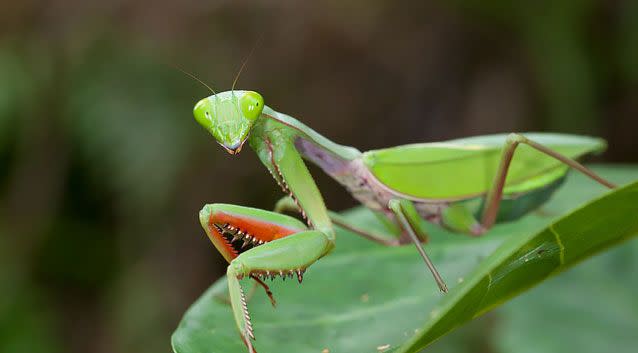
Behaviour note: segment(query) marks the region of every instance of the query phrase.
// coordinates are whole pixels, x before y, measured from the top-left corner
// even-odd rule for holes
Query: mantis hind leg
[[[477,232],[472,234],[479,235],[493,226],[496,220],[503,195],[507,174],[515,151],[519,144],[525,144],[551,157],[580,172],[599,183],[609,188],[615,188],[614,184],[601,177],[575,160],[565,156],[534,141],[520,134],[515,133],[511,133],[507,138],[505,146],[504,146],[500,163],[492,185],[486,197],[485,206],[482,216],[481,223],[482,229]]]
[[[425,251],[421,243],[423,239],[428,237],[421,223],[421,217],[411,201],[403,199],[394,199],[389,201],[388,207],[394,214],[398,223],[409,236],[432,274],[440,290],[445,293],[449,291],[443,279]]]

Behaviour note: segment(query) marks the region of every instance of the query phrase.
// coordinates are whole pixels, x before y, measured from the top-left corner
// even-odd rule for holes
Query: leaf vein
[[[565,262],[565,256],[564,254],[565,248],[562,242],[559,234],[554,228],[554,224],[551,224],[548,228],[552,233],[556,240],[557,245],[558,243],[560,253],[559,254],[560,265],[563,266]]]

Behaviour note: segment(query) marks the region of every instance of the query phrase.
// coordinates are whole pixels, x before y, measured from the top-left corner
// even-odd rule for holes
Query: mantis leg
[[[448,288],[424,249],[420,240],[428,238],[422,226],[420,217],[412,201],[401,199],[394,199],[389,201],[388,208],[395,214],[397,221],[412,240],[433,276],[440,290],[445,293],[448,292]]]
[[[576,161],[531,140],[520,134],[515,133],[511,133],[507,138],[497,172],[492,186],[486,197],[486,206],[482,215],[481,225],[484,231],[492,227],[495,222],[498,212],[509,167],[516,149],[519,144],[525,144],[551,157],[580,172],[601,184],[609,188],[615,188],[614,184],[606,180]]]
[[[306,226],[298,220],[285,215],[253,208],[224,204],[211,204],[205,206],[200,213],[200,221],[211,241],[230,264],[227,270],[228,289],[234,317],[242,338],[250,352],[254,352],[251,341],[254,337],[247,308],[247,298],[239,282],[241,278],[247,277],[251,278],[265,289],[273,305],[275,304],[273,296],[263,279],[278,276],[296,276],[300,283],[305,269],[333,248],[333,243],[326,234],[316,230],[307,230]]]
[[[224,204],[212,204],[204,206],[200,214],[200,221],[208,236],[218,250],[224,257],[229,262],[248,249],[262,245],[266,243],[307,229],[303,223],[291,217],[257,209],[246,207]],[[255,283],[263,287],[274,307],[276,302],[268,286],[258,277],[253,277]],[[220,287],[215,293],[214,297],[223,302],[229,302],[228,298],[221,295],[221,291],[228,291]],[[252,297],[257,286],[253,286],[248,293],[248,297]]]
[[[313,230],[308,230],[273,241],[247,251],[232,260],[227,270],[227,277],[231,303],[236,324],[243,340],[250,352],[255,352],[251,340],[255,339],[244,293],[239,280],[244,277],[262,278],[280,276],[296,276],[300,284],[301,283],[305,269],[325,254],[332,248],[332,244],[326,235],[319,231]]]
[[[214,287],[212,295],[215,300],[223,304],[231,306],[230,298],[228,293],[228,289],[227,282],[220,282]],[[249,302],[255,294],[259,283],[255,281],[252,284],[250,288],[246,294],[246,300]],[[273,305],[276,306],[276,302],[270,291],[269,287],[268,287],[267,294]]]
[[[328,211],[328,215],[332,223],[345,229],[384,246],[397,246],[402,245],[402,243],[396,234],[396,230],[388,225],[389,221],[384,215],[379,215],[375,213],[381,219],[392,235],[387,235],[369,231],[361,228],[346,219],[337,213],[332,211]],[[292,198],[285,196],[278,201],[275,206],[274,211],[279,213],[290,212],[300,212],[299,208]]]
[[[332,222],[336,225],[361,236],[364,238],[385,246],[399,246],[405,244],[401,240],[396,233],[393,233],[391,228],[384,222],[384,224],[389,231],[390,231],[390,235],[373,232],[359,227],[350,222],[344,217],[334,212],[330,211],[328,212]],[[379,218],[383,217],[381,214]]]

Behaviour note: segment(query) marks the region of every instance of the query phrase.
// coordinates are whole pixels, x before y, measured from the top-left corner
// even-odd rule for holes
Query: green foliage
[[[498,324],[499,334],[494,341],[498,351],[523,353],[540,352],[575,352],[586,353],[609,352],[630,352],[635,350],[636,342],[638,302],[634,299],[638,296],[638,278],[635,274],[638,267],[638,241],[633,241],[625,245],[611,250],[603,255],[596,257],[557,277],[527,294],[505,305],[500,313],[502,318]]]
[[[413,352],[437,339],[448,331],[498,305],[504,301],[535,284],[612,245],[638,234],[638,205],[635,201],[638,197],[638,181],[626,187],[606,195],[550,225],[540,232],[508,239],[468,277],[467,281],[432,310],[431,319],[426,323],[423,335],[414,337],[410,342],[399,349],[398,352]]]
[[[295,284],[276,282],[271,287],[279,302],[278,309],[272,309],[262,292],[258,291],[249,304],[257,338],[255,345],[258,351],[300,352],[319,352],[324,349],[334,352],[374,352],[379,347],[389,345],[388,352],[414,352],[431,343],[452,329],[500,304],[507,299],[584,258],[592,255],[615,243],[638,233],[637,207],[638,183],[616,190],[557,220],[559,216],[601,193],[602,189],[580,176],[571,176],[567,184],[539,215],[531,215],[518,222],[497,226],[484,238],[470,239],[431,228],[432,241],[426,249],[452,289],[447,297],[439,293],[413,247],[386,248],[367,242],[344,231],[339,231],[338,250],[311,267],[301,289]],[[238,337],[229,306],[215,298],[225,292],[225,282],[223,278],[212,287],[189,309],[173,337],[173,349],[178,353],[217,352],[243,352],[245,348]],[[539,318],[543,316],[541,312],[554,298],[565,301],[565,296],[553,294],[574,281],[562,283],[559,278],[575,275],[571,272],[553,280],[553,290],[534,300]],[[606,168],[598,171],[616,182],[625,182],[636,179],[638,170],[629,168]],[[506,334],[490,343],[507,353],[522,340],[509,327],[503,327]],[[347,216],[370,227],[379,227],[369,213],[359,208]],[[523,322],[518,306],[507,306],[502,312],[505,321]],[[635,323],[618,321],[616,331],[634,329]],[[432,347],[437,351],[448,351],[446,345],[455,343],[443,340]],[[605,306],[596,298],[589,296],[581,302]],[[626,258],[612,260],[616,267],[628,262]],[[554,332],[545,331],[541,325],[536,331],[550,337]],[[475,331],[463,333],[476,341]],[[532,310],[535,306],[530,305],[523,309]],[[555,235],[560,234],[560,246]],[[618,300],[614,305],[623,306]]]
[[[27,100],[23,97],[29,93],[27,85],[30,82],[24,66],[21,62],[19,55],[5,47],[0,47],[0,77],[3,77],[0,81],[0,153],[4,147],[5,141],[9,136],[15,121],[15,114],[21,106]]]
[[[104,35],[102,40],[96,40],[73,52],[72,58],[26,40],[0,40],[0,202],[0,288],[3,294],[0,304],[0,352],[46,352],[99,350],[104,343],[99,337],[109,337],[109,349],[117,351],[160,351],[167,343],[157,339],[169,335],[180,310],[170,308],[180,287],[160,276],[152,275],[162,260],[174,264],[169,255],[148,260],[167,236],[180,233],[179,226],[191,221],[178,222],[172,216],[177,213],[173,198],[185,189],[183,179],[195,165],[190,158],[206,139],[193,125],[190,107],[202,90],[178,72],[165,64],[161,55],[142,50],[138,46],[125,43],[116,35]],[[77,336],[77,326],[84,326],[83,319],[91,323],[91,331]],[[175,292],[156,288],[164,283]]]
[[[116,192],[121,202],[131,209],[126,212],[144,213],[148,214],[155,209],[166,205],[166,199],[177,185],[175,179],[188,160],[188,154],[192,149],[192,120],[190,111],[184,111],[182,106],[193,102],[178,102],[175,98],[175,91],[192,84],[181,76],[139,53],[119,54],[113,45],[102,45],[91,49],[87,55],[86,64],[78,66],[71,74],[69,95],[65,113],[65,128],[73,135],[73,141],[82,147],[81,152],[87,166],[99,181]],[[122,81],[136,84],[134,91],[121,89]],[[126,63],[140,63],[133,66]]]
[[[22,275],[23,270],[19,268],[16,256],[7,245],[8,234],[5,226],[0,222],[0,263],[0,314],[0,352],[41,352],[54,353],[61,352],[61,342],[56,335],[55,327],[53,323],[54,311],[48,304],[45,296],[24,279]]]

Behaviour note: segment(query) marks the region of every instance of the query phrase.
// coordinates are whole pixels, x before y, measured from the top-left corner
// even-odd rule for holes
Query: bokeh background
[[[238,83],[238,88],[258,90],[271,107],[296,117],[332,139],[364,150],[407,143],[439,140],[486,133],[535,130],[590,134],[608,138],[611,147],[598,161],[638,162],[638,2],[629,0],[498,1],[393,1],[389,0],[325,1],[99,1],[1,1],[0,6],[0,352],[169,352],[169,337],[188,305],[225,270],[225,264],[201,231],[196,214],[204,203],[227,202],[270,209],[281,193],[251,150],[231,159],[192,119],[191,110],[195,102],[209,92],[172,66],[193,72],[218,90],[228,90],[244,58],[256,47]],[[330,209],[341,210],[356,204],[340,187],[313,168]],[[496,351],[483,334],[469,332],[467,345],[485,352]],[[490,316],[474,328],[489,329],[498,316]],[[629,317],[627,327],[636,327],[636,314]]]

